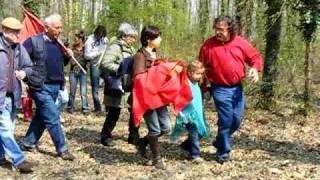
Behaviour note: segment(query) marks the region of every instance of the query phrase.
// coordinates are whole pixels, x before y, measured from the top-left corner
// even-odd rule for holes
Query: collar
[[[45,41],[50,42],[54,42],[54,41],[50,39],[48,35],[44,32],[43,31],[42,35]]]
[[[10,48],[14,50],[17,44],[10,44],[4,37],[2,31],[0,34],[0,40],[2,43],[0,44],[2,44],[2,48],[5,49],[6,49]],[[0,47],[1,49],[1,46]]]

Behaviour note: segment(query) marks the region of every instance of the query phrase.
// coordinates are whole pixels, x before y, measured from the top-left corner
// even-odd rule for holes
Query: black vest
[[[30,54],[31,60],[32,58],[33,66],[31,75],[28,76],[28,83],[31,88],[35,90],[41,90],[46,78],[46,51],[45,42],[43,36],[43,34],[42,33],[35,36],[31,37],[32,45],[32,54]]]

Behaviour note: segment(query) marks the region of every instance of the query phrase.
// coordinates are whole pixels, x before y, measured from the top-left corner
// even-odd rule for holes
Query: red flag
[[[23,26],[20,32],[20,40],[21,44],[23,42],[30,37],[35,35],[43,31],[44,31],[44,25],[39,19],[26,9],[23,7],[22,6],[24,13],[24,18],[23,23],[22,21]]]
[[[138,126],[143,115],[148,109],[155,109],[172,103],[174,109],[174,113],[177,114],[192,100],[192,93],[188,81],[186,70],[184,69],[180,74],[170,75],[173,69],[177,65],[182,65],[184,68],[183,62],[169,62],[163,63],[150,67],[147,72],[141,73],[136,76],[134,81],[133,96],[133,110],[135,126]]]

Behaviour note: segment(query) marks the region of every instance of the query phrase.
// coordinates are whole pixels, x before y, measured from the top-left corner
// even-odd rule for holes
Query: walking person
[[[130,83],[132,74],[128,74],[123,77],[122,78],[119,71],[120,65],[126,59],[133,64],[133,57],[136,51],[133,47],[133,44],[136,40],[138,33],[135,27],[127,23],[121,23],[118,29],[118,36],[116,40],[112,41],[106,50],[103,57],[101,61],[100,68],[105,77],[104,102],[107,113],[106,117],[101,133],[101,143],[106,146],[112,146],[112,132],[115,127],[118,120],[119,120],[121,109],[127,108],[130,114],[129,119],[129,132],[128,143],[136,145],[139,140],[139,127],[134,126],[133,116],[131,107],[132,103],[128,104],[128,101],[130,101],[131,91],[132,87],[125,87],[125,84],[120,84],[119,92],[110,91],[111,85],[108,81],[110,81],[110,78],[119,78],[124,80],[123,82]]]
[[[205,41],[201,48],[199,55],[199,59],[205,66],[207,79],[211,86],[210,91],[215,103],[218,114],[218,132],[215,141],[213,141],[213,145],[217,148],[216,156],[218,163],[223,163],[228,160],[232,149],[232,144],[231,137],[236,130],[240,127],[241,122],[244,112],[245,99],[241,82],[245,75],[245,64],[250,65],[248,76],[254,84],[259,80],[258,72],[262,70],[262,58],[259,52],[245,39],[235,34],[233,20],[227,16],[221,16],[215,19],[213,27],[216,33],[214,36]]]
[[[70,62],[70,72],[69,76],[70,90],[68,105],[68,112],[73,112],[75,108],[74,105],[76,92],[77,90],[77,84],[79,81],[80,85],[80,93],[81,97],[82,105],[81,111],[84,113],[88,113],[90,110],[88,102],[87,93],[87,76],[80,68],[75,62]],[[84,53],[84,47],[85,35],[84,31],[81,31],[75,34],[75,42],[73,45],[73,50],[75,58],[78,60],[82,67],[86,70],[86,67],[87,63],[84,58],[83,51]]]
[[[160,145],[158,141],[159,137],[170,132],[171,127],[170,123],[170,119],[168,114],[167,105],[154,109],[149,109],[145,112],[143,116],[147,126],[148,130],[148,135],[142,138],[139,144],[138,150],[141,155],[144,156],[146,147],[149,143],[152,154],[152,164],[157,168],[161,169],[165,169],[165,163],[161,156],[160,151]],[[140,40],[142,47],[138,50],[134,57],[133,72],[135,79],[138,74],[146,72],[155,62],[159,58],[157,54],[157,50],[160,46],[161,40],[161,32],[159,28],[154,26],[145,26],[142,31]]]
[[[24,44],[34,64],[33,69],[32,67],[33,73],[28,78],[30,86],[32,90],[32,96],[36,105],[36,110],[35,115],[32,120],[25,137],[24,136],[23,145],[25,150],[31,151],[35,148],[45,129],[47,129],[56,148],[57,156],[62,158],[64,160],[68,160],[72,161],[76,158],[67,150],[64,134],[61,125],[59,108],[55,103],[59,93],[65,86],[64,70],[64,66],[68,61],[70,56],[73,56],[72,50],[68,49],[64,52],[61,46],[58,42],[58,40],[62,32],[63,26],[62,17],[57,14],[53,14],[45,18],[45,31],[26,40]]]
[[[200,139],[204,137],[209,137],[209,132],[208,127],[205,119],[202,102],[202,96],[201,91],[199,85],[202,82],[205,69],[202,63],[197,60],[194,60],[189,63],[187,70],[188,78],[188,82],[191,88],[192,92],[192,101],[177,115],[175,126],[171,135],[171,140],[176,140],[183,132],[188,131],[188,138],[180,145],[182,149],[188,151],[190,155],[190,157],[193,162],[200,163],[204,161],[200,156]]]
[[[32,63],[26,50],[23,46],[19,44],[19,35],[22,24],[16,19],[12,17],[7,17],[1,23],[2,27],[2,31],[0,34],[0,95],[0,166],[10,165],[11,163],[5,159],[5,153],[11,158],[14,166],[22,173],[29,173],[33,171],[33,163],[26,161],[23,153],[17,143],[14,136],[15,127],[16,109],[20,105],[21,99],[21,84],[20,80],[23,80],[31,74],[32,70]]]
[[[90,35],[87,39],[84,46],[84,58],[90,62],[90,76],[92,92],[92,95],[94,103],[94,111],[96,114],[100,114],[102,112],[100,100],[99,95],[100,77],[100,73],[98,67],[97,69],[97,64],[100,57],[102,53],[105,48],[104,47],[108,44],[108,40],[106,36],[107,34],[106,28],[104,26],[98,25],[94,31],[94,34]]]

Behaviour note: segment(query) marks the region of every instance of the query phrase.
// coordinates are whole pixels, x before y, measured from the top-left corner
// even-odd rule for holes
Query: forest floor
[[[211,103],[206,106],[206,117],[211,129],[211,138],[201,141],[201,156],[205,159],[205,163],[195,164],[188,160],[187,154],[180,149],[178,145],[186,136],[182,137],[178,142],[170,142],[167,137],[161,137],[161,151],[167,165],[166,170],[159,170],[147,165],[145,160],[137,155],[135,147],[127,143],[127,123],[128,113],[124,111],[114,131],[115,147],[104,147],[99,143],[100,131],[104,121],[104,116],[84,115],[79,112],[72,114],[64,113],[65,122],[63,126],[70,151],[76,156],[76,160],[72,162],[65,161],[55,156],[55,150],[47,131],[39,142],[39,151],[33,152],[25,152],[26,159],[39,163],[32,174],[21,174],[12,168],[0,167],[0,179],[320,179],[320,121],[319,116],[315,115],[307,119],[293,116],[281,116],[260,110],[247,109],[241,128],[233,137],[234,148],[231,161],[221,165],[214,160],[215,148],[210,144],[217,131],[217,121],[216,112],[212,111]],[[16,126],[16,136],[20,144],[29,124],[18,119]],[[143,123],[141,130],[142,135],[146,134],[146,128]],[[174,123],[174,117],[171,122]]]

